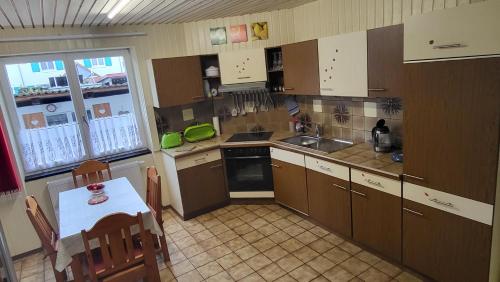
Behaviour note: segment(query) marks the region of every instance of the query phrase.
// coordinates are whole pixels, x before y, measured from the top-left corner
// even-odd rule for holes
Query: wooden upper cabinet
[[[500,117],[500,58],[477,59],[405,64],[407,79],[404,92],[405,107],[403,125],[405,140],[403,149],[405,158],[403,166],[406,181],[422,186],[489,204],[494,204],[498,160]]]
[[[367,59],[368,71],[368,97],[399,97],[402,93],[402,85],[404,77],[403,58],[403,24],[368,30],[367,33],[367,45],[368,55]]]
[[[492,234],[491,226],[405,199],[403,203],[404,210],[403,217],[403,264],[437,281],[449,282],[488,281],[490,261]]]
[[[264,49],[260,48],[261,49],[250,49],[227,52],[223,52],[219,54],[219,60],[222,84],[233,84],[266,81],[267,79],[267,75],[265,53]]]
[[[284,84],[285,91],[284,94],[303,95],[319,95],[318,50],[318,40],[311,40],[302,42],[284,45],[282,47],[282,53]]]
[[[319,75],[320,79],[320,89],[321,95],[332,96],[363,97],[367,97],[367,38],[366,31],[349,33],[337,35],[329,37],[321,38],[318,41]]]
[[[482,3],[475,3],[471,5],[460,6],[452,9],[438,10],[420,15],[414,15],[405,20],[404,29],[404,60],[409,62],[423,60],[428,60],[459,59],[464,57],[487,56],[500,54],[500,38],[499,34],[500,18],[499,14],[500,8],[500,1],[486,1]]]
[[[158,59],[152,59],[152,69],[154,77],[155,85],[157,100],[155,103],[157,107],[168,107],[192,103],[205,99],[203,92],[203,87],[200,56],[188,56],[186,57],[181,57]]]

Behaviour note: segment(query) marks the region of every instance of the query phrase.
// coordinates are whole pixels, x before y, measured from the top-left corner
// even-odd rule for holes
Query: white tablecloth
[[[127,179],[123,177],[116,179],[104,182],[105,186],[104,190],[109,199],[105,202],[95,205],[89,205],[87,200],[91,197],[91,193],[84,187],[71,190],[59,193],[59,215],[60,219],[59,223],[60,239],[56,263],[56,270],[61,271],[71,263],[73,255],[84,252],[85,250],[81,234],[81,230],[90,230],[98,220],[108,215],[116,213],[126,213],[131,215],[135,215],[140,211],[143,215],[143,220],[146,229],[155,234],[161,235],[163,231],[154,218],[148,207]],[[138,228],[132,231],[138,232]]]

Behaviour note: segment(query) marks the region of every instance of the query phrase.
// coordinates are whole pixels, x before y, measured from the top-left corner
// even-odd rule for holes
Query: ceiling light
[[[111,10],[107,15],[108,18],[110,19],[114,18],[114,16],[120,12],[130,0],[119,0],[119,1]]]

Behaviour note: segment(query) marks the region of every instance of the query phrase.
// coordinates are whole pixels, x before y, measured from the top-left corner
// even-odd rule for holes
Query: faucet
[[[319,124],[316,123],[315,126],[315,136],[316,138],[320,138],[320,129]]]

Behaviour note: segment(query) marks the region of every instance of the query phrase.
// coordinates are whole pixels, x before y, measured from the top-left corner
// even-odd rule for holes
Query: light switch
[[[316,112],[322,112],[322,100],[313,100],[313,111]]]
[[[377,117],[377,112],[376,103],[374,102],[364,102],[364,115],[367,117]]]
[[[190,108],[182,110],[183,120],[185,121],[189,121],[194,119],[194,115],[193,110],[192,108]]]

